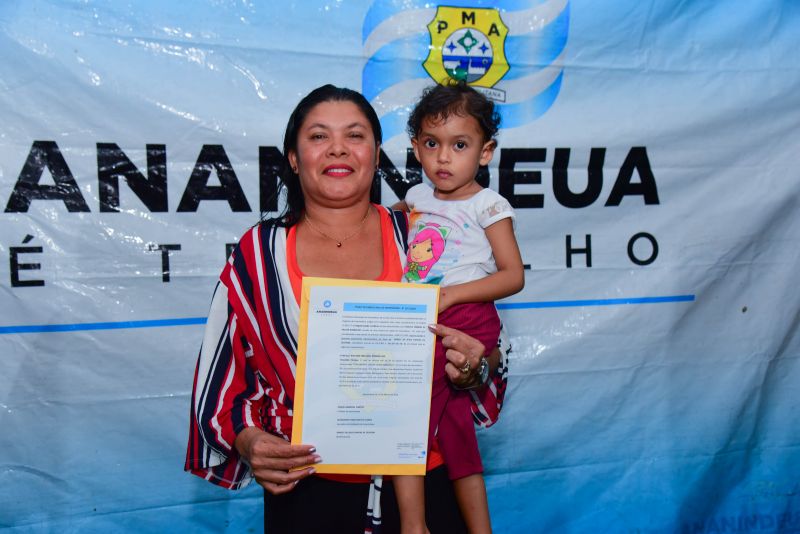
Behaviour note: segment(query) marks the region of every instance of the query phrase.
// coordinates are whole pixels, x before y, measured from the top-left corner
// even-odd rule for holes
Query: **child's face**
[[[481,186],[475,181],[479,166],[488,164],[491,160],[495,147],[495,141],[484,142],[480,126],[474,117],[453,114],[443,121],[426,117],[422,122],[422,127],[418,135],[411,140],[414,151],[425,172],[436,188],[435,197],[445,200],[459,200],[468,198],[481,190]]]

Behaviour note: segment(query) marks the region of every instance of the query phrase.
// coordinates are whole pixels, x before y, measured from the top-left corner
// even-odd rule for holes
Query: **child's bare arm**
[[[487,227],[485,232],[490,244],[498,271],[479,280],[440,288],[439,312],[454,304],[470,302],[487,302],[496,300],[518,293],[524,286],[524,272],[522,260],[518,245],[514,235],[512,222],[511,218],[505,218]]]

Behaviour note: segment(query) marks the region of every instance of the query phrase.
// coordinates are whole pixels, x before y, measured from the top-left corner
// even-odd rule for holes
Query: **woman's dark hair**
[[[409,117],[407,124],[407,132],[412,138],[416,138],[422,129],[422,124],[425,119],[431,119],[438,122],[445,120],[451,115],[470,116],[476,119],[483,133],[485,143],[494,138],[499,128],[500,116],[495,107],[494,103],[483,95],[462,81],[449,80],[443,84],[438,84],[425,89]]]
[[[286,206],[284,212],[279,216],[267,220],[279,226],[290,227],[298,222],[305,207],[303,192],[300,183],[298,174],[293,172],[289,160],[289,152],[297,153],[299,131],[305,119],[311,110],[317,105],[324,102],[351,102],[357,106],[365,116],[370,124],[377,147],[382,141],[382,132],[379,119],[374,109],[362,94],[352,89],[337,87],[329,83],[313,90],[298,103],[288,120],[284,136],[282,166],[279,172],[281,182],[286,191]]]

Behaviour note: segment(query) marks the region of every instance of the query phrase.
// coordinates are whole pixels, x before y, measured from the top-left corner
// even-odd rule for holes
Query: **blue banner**
[[[231,245],[266,212],[277,211],[275,167],[287,118],[300,97],[325,82],[361,90],[377,110],[384,130],[380,201],[391,205],[421,176],[404,129],[408,112],[424,87],[447,78],[464,79],[497,103],[503,120],[487,183],[515,206],[517,235],[526,267],[526,289],[498,305],[513,343],[507,401],[497,425],[479,432],[494,531],[506,533],[665,532],[800,532],[800,292],[796,278],[800,261],[800,53],[800,3],[784,0],[718,2],[543,0],[449,2],[318,0],[291,2],[7,0],[0,5],[0,329],[0,528],[16,532],[261,531],[262,493],[257,485],[230,492],[183,472],[193,371],[214,284]]]

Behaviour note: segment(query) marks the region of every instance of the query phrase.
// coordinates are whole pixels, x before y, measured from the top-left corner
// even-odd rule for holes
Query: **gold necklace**
[[[318,233],[327,238],[335,242],[337,247],[341,248],[343,242],[357,235],[361,230],[369,214],[371,209],[371,205],[370,205],[355,231],[341,239],[337,239],[324,232],[313,224],[313,223],[306,213],[304,213],[304,217],[309,226]]]

